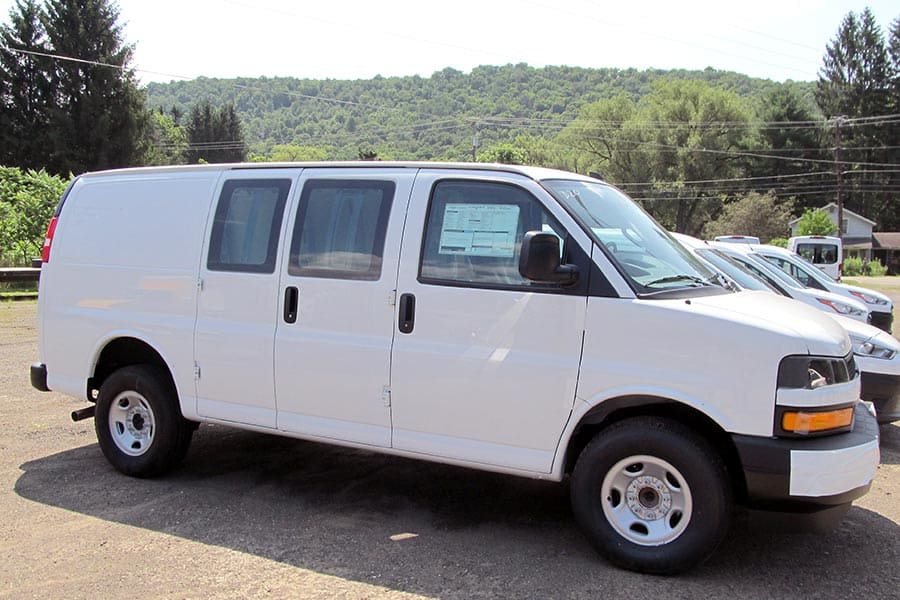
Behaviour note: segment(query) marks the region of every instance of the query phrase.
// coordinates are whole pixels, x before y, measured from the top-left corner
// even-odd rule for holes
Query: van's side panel
[[[138,338],[155,348],[169,365],[181,396],[193,396],[192,365],[192,337],[196,297],[196,278],[204,227],[218,172],[202,171],[176,174],[161,172],[84,176],[75,184],[60,214],[49,263],[43,265],[44,275],[41,288],[44,341],[42,358],[48,366],[48,383],[52,389],[81,398],[85,395],[87,378],[91,375],[100,351],[109,340],[123,336]]]
[[[581,373],[578,386],[578,398],[592,407],[611,398],[634,397],[675,401],[689,406],[708,416],[728,432],[762,436],[772,436],[777,375],[780,357],[794,353],[807,353],[807,348],[801,343],[775,345],[769,332],[774,327],[763,317],[744,316],[742,324],[728,309],[742,303],[751,307],[759,298],[766,299],[766,292],[742,292],[732,295],[688,300],[628,300],[591,298],[588,306],[587,329]],[[722,332],[716,317],[732,317],[731,329]],[[736,344],[739,348],[740,361],[726,349]],[[755,365],[757,370],[748,370],[747,365]],[[785,338],[791,343],[798,338]]]

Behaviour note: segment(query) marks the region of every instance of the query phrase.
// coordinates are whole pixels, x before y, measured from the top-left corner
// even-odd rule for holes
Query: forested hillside
[[[589,103],[626,94],[635,101],[650,91],[653,82],[662,78],[695,79],[744,97],[752,110],[761,97],[782,85],[729,72],[598,69],[567,67],[535,68],[520,64],[501,66],[481,66],[468,73],[447,68],[427,78],[416,76],[347,81],[274,78],[220,80],[206,78],[146,86],[150,106],[185,116],[193,105],[206,101],[219,105],[233,103],[243,124],[246,139],[253,153],[268,154],[274,146],[287,144],[319,148],[328,159],[356,159],[361,150],[374,151],[382,159],[471,159],[473,139],[477,127],[480,148],[515,139],[520,133],[550,139],[578,116],[579,108]],[[802,96],[812,99],[814,83],[796,84]]]

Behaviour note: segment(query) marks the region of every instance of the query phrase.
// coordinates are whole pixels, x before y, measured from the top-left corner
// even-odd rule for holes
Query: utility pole
[[[842,239],[845,232],[843,225],[843,208],[844,202],[843,179],[843,164],[841,160],[842,141],[841,132],[841,127],[846,124],[847,118],[846,116],[833,117],[832,121],[834,128],[834,147],[833,152],[836,181],[837,210],[838,237]]]
[[[472,149],[472,163],[477,162],[477,150],[479,145],[478,134],[478,125],[476,121],[473,125],[474,131]]]

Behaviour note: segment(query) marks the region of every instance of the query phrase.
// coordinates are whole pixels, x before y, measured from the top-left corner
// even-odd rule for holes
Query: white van
[[[572,509],[591,542],[610,561],[630,569],[660,573],[683,571],[708,557],[725,536],[734,504],[793,512],[820,523],[837,520],[870,486],[879,458],[877,423],[859,399],[860,379],[846,331],[818,311],[771,294],[735,294],[712,282],[715,276],[620,191],[595,179],[558,171],[497,164],[345,163],[217,165],[136,169],[81,175],[68,188],[48,234],[39,300],[40,362],[31,368],[32,384],[91,401],[72,418],[94,417],[100,448],[114,467],[129,475],[149,478],[171,469],[183,458],[197,423],[213,423],[533,478],[571,482]],[[595,231],[619,231],[617,249],[604,245]]]
[[[891,298],[879,292],[869,289],[838,282],[817,268],[797,254],[786,249],[769,245],[752,246],[753,251],[781,269],[802,284],[812,289],[830,292],[865,304],[870,312],[870,323],[891,334],[893,321],[893,303]]]
[[[809,235],[789,237],[787,249],[798,254],[837,281],[841,280],[843,259],[842,248],[842,240],[838,237],[819,235]]]

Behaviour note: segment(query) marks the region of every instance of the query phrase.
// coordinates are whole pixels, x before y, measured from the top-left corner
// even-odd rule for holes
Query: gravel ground
[[[0,303],[0,579],[0,598],[394,598],[417,597],[470,598],[583,598],[601,596],[631,598],[900,598],[900,426],[882,427],[882,462],[871,490],[836,529],[826,534],[787,534],[761,527],[740,512],[729,536],[714,558],[686,576],[668,579],[618,571],[594,554],[573,523],[566,486],[472,471],[210,426],[200,427],[184,465],[163,480],[133,480],[113,472],[96,446],[92,420],[72,424],[67,414],[85,403],[56,394],[37,393],[28,385],[28,365],[37,358],[35,302]]]

